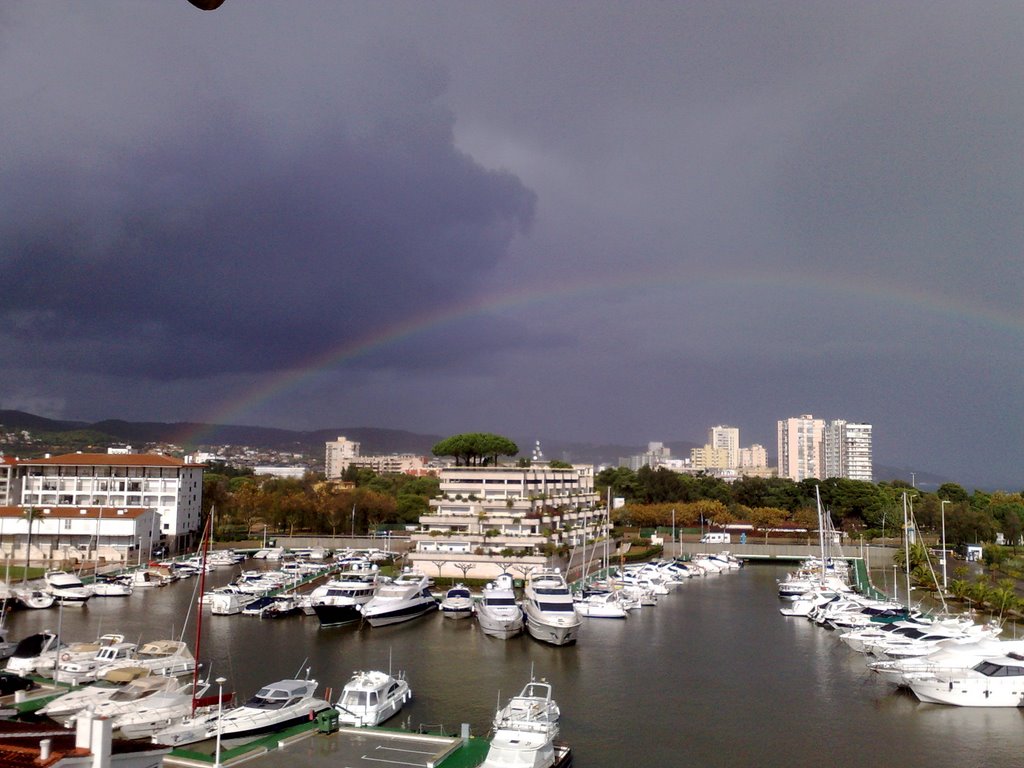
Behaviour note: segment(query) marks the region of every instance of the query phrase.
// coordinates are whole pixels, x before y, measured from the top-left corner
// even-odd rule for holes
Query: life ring
[[[69,653],[65,653],[60,656],[61,661],[68,661],[71,659],[71,655]]]

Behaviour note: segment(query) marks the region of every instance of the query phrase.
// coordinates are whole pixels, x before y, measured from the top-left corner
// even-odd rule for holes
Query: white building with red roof
[[[109,559],[132,559],[128,554],[148,553],[162,545],[176,552],[191,547],[199,535],[203,466],[160,454],[124,454],[76,453],[30,459],[5,459],[0,468],[0,538],[5,552],[15,540],[27,545],[31,517],[33,548],[43,547],[51,558],[67,559],[68,547],[79,553],[86,549],[99,549],[98,555]]]

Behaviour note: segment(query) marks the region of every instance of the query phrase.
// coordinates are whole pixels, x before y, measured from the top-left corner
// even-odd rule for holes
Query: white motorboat
[[[868,667],[885,680],[898,686],[906,686],[910,680],[918,676],[932,674],[940,669],[948,672],[957,669],[965,671],[985,658],[1014,654],[1024,655],[1024,640],[1003,641],[993,638],[980,638],[976,642],[965,643],[954,640],[941,641],[935,650],[924,656],[879,660],[868,663]]]
[[[135,657],[137,647],[136,643],[117,641],[101,647],[93,657],[78,659],[73,658],[65,660],[62,653],[58,666],[57,672],[60,682],[77,685],[95,680],[99,669],[106,666],[122,662],[131,662]]]
[[[165,586],[170,582],[160,571],[150,568],[143,568],[135,570],[130,576],[129,581],[130,585],[136,588],[144,589],[149,588],[157,588]]]
[[[224,588],[218,588],[204,595],[202,601],[203,606],[209,607],[212,615],[233,615],[241,613],[243,609],[257,599],[256,595],[235,590],[228,590]]]
[[[589,618],[602,618],[623,619],[627,618],[627,609],[621,598],[621,590],[608,590],[586,589],[574,596],[575,606],[580,615]]]
[[[145,676],[131,682],[102,701],[88,706],[95,716],[114,718],[127,713],[136,711],[156,695],[170,692],[179,693],[187,689],[191,689],[191,681],[184,682],[173,677],[155,676]]]
[[[120,634],[105,634],[96,640],[87,642],[74,642],[64,645],[59,650],[53,649],[41,654],[36,663],[35,673],[42,677],[59,679],[60,682],[71,682],[58,674],[63,665],[73,663],[86,663],[94,659],[103,648],[124,642],[124,636]]]
[[[15,588],[13,591],[16,600],[29,609],[43,609],[50,608],[55,601],[54,596],[48,591],[41,589]]]
[[[262,688],[244,704],[221,713],[211,712],[186,719],[153,735],[153,742],[170,746],[178,746],[214,738],[219,732],[222,738],[233,738],[277,731],[302,722],[307,722],[319,712],[333,707],[330,703],[314,695],[317,687],[317,681],[306,679],[290,679],[278,681]]]
[[[185,642],[176,640],[158,640],[146,643],[140,648],[134,658],[118,660],[102,666],[97,670],[97,679],[115,679],[121,674],[120,670],[127,669],[129,673],[136,668],[146,669],[150,675],[173,676],[191,674],[195,668],[195,659]]]
[[[460,619],[472,616],[474,609],[472,596],[468,588],[460,582],[447,590],[444,597],[440,602],[439,609],[445,618]]]
[[[494,720],[494,734],[486,757],[480,768],[565,768],[572,763],[571,753],[567,746],[554,743],[558,730],[559,709],[552,697],[550,684],[531,680],[519,695],[512,698],[506,706],[498,711]]]
[[[93,596],[98,597],[123,597],[130,596],[133,592],[133,588],[119,579],[115,578],[99,578],[90,585]]]
[[[378,587],[379,567],[364,558],[351,558],[341,562],[341,570],[335,577],[311,592],[309,596],[310,606],[318,618],[322,628],[345,625],[359,621],[362,617],[359,607],[370,601]]]
[[[45,660],[47,654],[51,655],[62,646],[57,634],[47,631],[30,635],[20,640],[17,644],[14,651],[7,660],[5,670],[10,673],[18,675],[28,675],[34,673],[37,665],[41,660]]]
[[[268,557],[272,552],[277,553],[283,553],[283,548],[260,548],[252,555],[253,559],[259,559],[263,560],[268,559]],[[274,559],[280,559],[279,557]]]
[[[1012,653],[1007,655],[988,658],[980,661],[969,669],[938,669],[930,673],[914,676],[906,683],[921,702],[974,707],[1024,707],[1024,655]]]
[[[397,677],[381,671],[357,671],[345,686],[335,706],[339,713],[339,723],[355,727],[373,727],[385,721],[397,713],[407,701],[411,700],[412,692],[402,673]]]
[[[528,633],[535,639],[555,645],[564,645],[576,642],[582,621],[574,605],[574,601],[564,578],[558,569],[550,570],[542,569],[529,574],[525,588],[522,604]]]
[[[936,625],[931,627],[926,627],[902,634],[898,637],[888,637],[876,642],[867,643],[867,652],[879,659],[890,659],[922,657],[937,649],[939,643],[947,642],[968,644],[976,642],[984,638],[995,638],[1002,630],[998,625],[987,624],[985,625],[972,625],[966,628]]]
[[[85,605],[92,596],[92,590],[84,585],[79,577],[73,574],[62,571],[49,571],[44,574],[46,590],[53,596],[54,600],[68,607],[80,607]]]
[[[3,616],[0,612],[0,660],[9,658],[14,652],[17,647],[17,643],[12,641],[8,640],[8,627],[2,626],[3,620]]]
[[[148,738],[160,731],[182,722],[187,718],[193,717],[197,711],[201,714],[212,712],[214,707],[218,706],[218,695],[202,697],[209,687],[209,681],[198,681],[195,689],[190,683],[179,690],[166,690],[147,697],[136,706],[127,711],[113,715],[112,730],[127,739],[139,739]],[[233,694],[222,691],[222,702],[230,699]]]
[[[407,568],[392,582],[380,586],[374,596],[360,607],[363,617],[374,627],[407,621],[437,609],[437,602],[430,591],[428,578],[421,572]]]
[[[513,577],[504,572],[485,586],[481,600],[476,610],[476,617],[481,629],[485,634],[502,639],[508,639],[521,633],[524,628],[523,612],[515,597]]]
[[[94,684],[73,689],[66,693],[52,700],[39,710],[38,714],[44,715],[56,721],[64,721],[87,707],[94,706],[112,695],[116,692],[125,688],[131,681],[127,683],[117,683],[106,681],[101,681]],[[174,682],[169,678],[162,678],[170,682]]]
[[[286,594],[280,594],[272,598],[272,602],[262,611],[261,618],[270,619],[283,618],[300,614],[301,610],[300,602],[301,597],[295,593],[288,593]]]

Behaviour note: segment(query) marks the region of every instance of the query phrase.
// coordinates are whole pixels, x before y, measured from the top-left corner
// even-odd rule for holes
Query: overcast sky
[[[378,426],[441,434],[478,429],[531,438],[632,443],[705,439],[707,427],[726,422],[775,454],[776,420],[805,413],[874,424],[876,462],[943,474],[959,482],[1020,489],[1024,439],[1024,309],[1024,6],[1017,2],[484,2],[227,0],[218,11],[201,12],[185,1],[15,2],[0,6],[0,405],[58,418],[219,422],[307,429]]]

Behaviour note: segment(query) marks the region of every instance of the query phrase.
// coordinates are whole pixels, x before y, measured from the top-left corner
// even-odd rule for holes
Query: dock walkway
[[[243,762],[254,767],[276,768],[286,760],[290,768],[335,768],[340,765],[350,768],[378,768],[381,763],[419,768],[473,768],[483,762],[489,743],[480,737],[462,738],[378,728],[341,728],[332,733],[320,733],[316,723],[308,723],[239,745],[222,743],[220,765],[227,766]],[[165,757],[165,765],[186,768],[208,768],[215,763],[215,744],[212,739],[186,748],[175,749]]]

